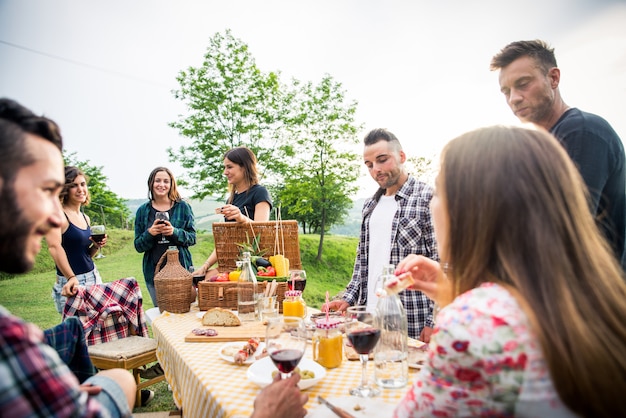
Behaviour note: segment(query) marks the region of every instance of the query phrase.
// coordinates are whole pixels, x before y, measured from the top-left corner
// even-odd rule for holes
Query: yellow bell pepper
[[[234,281],[234,282],[238,281],[238,279],[241,273],[241,270],[234,270],[236,271],[231,271],[228,275],[229,282],[230,281]]]

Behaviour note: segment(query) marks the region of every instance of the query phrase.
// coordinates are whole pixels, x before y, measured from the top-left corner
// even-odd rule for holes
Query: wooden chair
[[[129,337],[104,343],[93,345],[88,348],[90,358],[96,368],[101,369],[121,368],[131,370],[137,384],[136,405],[141,407],[141,390],[166,379],[163,375],[141,382],[140,375],[140,368],[152,362],[158,361],[156,354],[156,340],[149,338],[138,336],[131,336]]]
[[[136,405],[141,405],[141,390],[165,379],[163,375],[141,382],[140,373],[140,368],[158,360],[156,354],[156,340],[149,338],[145,316],[142,306],[142,298],[141,291],[135,279],[131,277],[108,283],[84,287],[80,287],[76,295],[68,299],[64,311],[64,318],[70,316],[77,316],[83,324],[89,355],[95,367],[101,369],[121,368],[132,371],[134,377],[137,384]]]

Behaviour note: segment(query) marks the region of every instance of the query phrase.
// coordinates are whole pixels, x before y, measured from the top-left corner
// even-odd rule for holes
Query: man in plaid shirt
[[[0,147],[4,157],[0,165],[0,264],[0,271],[11,273],[24,273],[32,268],[43,238],[50,229],[60,227],[62,213],[58,196],[64,182],[61,138],[57,125],[47,118],[39,117],[12,100],[0,99]],[[15,317],[0,305],[0,416],[29,417],[129,417],[134,404],[136,387],[133,376],[124,369],[106,370],[86,379],[83,385],[63,361],[55,349],[47,344],[43,333],[39,328]],[[53,338],[62,338],[59,333]]]
[[[67,336],[57,332],[46,337],[39,328],[16,317],[0,305],[0,417],[130,417],[135,400],[136,386],[133,375],[124,369],[104,370],[80,383],[49,342],[57,347],[68,346],[65,341]],[[0,271],[10,273],[23,273],[32,269],[37,254],[40,250],[42,239],[50,229],[60,227],[62,212],[58,195],[64,183],[61,136],[56,123],[46,118],[37,116],[13,100],[0,98],[0,149],[4,158],[0,165]],[[309,397],[296,386],[301,375],[295,374],[287,380],[278,377],[255,398],[253,418],[304,417],[307,411],[304,407]]]
[[[367,305],[370,309],[374,309],[378,298],[375,293],[377,288],[382,287],[382,283],[376,284],[385,264],[396,265],[409,254],[419,254],[438,261],[435,238],[429,207],[433,192],[431,187],[408,174],[404,166],[406,158],[400,143],[394,134],[384,129],[376,129],[367,134],[364,140],[364,161],[372,178],[381,186],[373,197],[365,201],[362,213],[363,218],[353,275],[341,300],[329,302],[328,309],[342,311],[353,305]],[[409,336],[428,343],[434,326],[433,313],[434,302],[419,291],[402,291],[399,295],[407,313]]]

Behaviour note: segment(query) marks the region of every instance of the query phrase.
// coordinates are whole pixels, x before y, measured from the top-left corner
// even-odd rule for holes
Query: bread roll
[[[241,322],[239,318],[231,311],[226,309],[218,308],[212,308],[205,313],[202,318],[202,324],[208,326],[240,326]]]

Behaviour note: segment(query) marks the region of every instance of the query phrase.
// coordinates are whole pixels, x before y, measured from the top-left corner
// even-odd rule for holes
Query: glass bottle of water
[[[400,388],[406,386],[408,382],[408,325],[406,312],[398,295],[381,292],[376,308],[380,322],[381,336],[374,352],[375,380],[378,385],[385,388]],[[395,277],[393,265],[384,265],[381,279],[382,283]]]
[[[241,269],[241,273],[238,279],[237,293],[238,297],[238,313],[239,319],[243,322],[255,321],[258,320],[258,311],[257,302],[258,298],[257,294],[258,288],[256,277],[251,265],[250,254],[249,252],[244,252]]]

